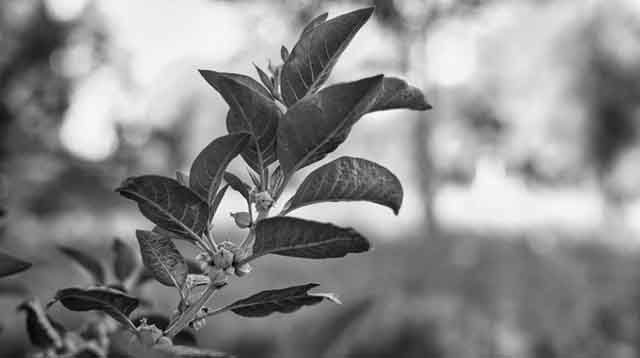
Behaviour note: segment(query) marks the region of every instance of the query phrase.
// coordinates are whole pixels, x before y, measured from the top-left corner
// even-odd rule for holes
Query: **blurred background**
[[[264,289],[314,282],[342,297],[343,306],[320,305],[292,314],[251,320],[229,314],[218,316],[196,334],[200,345],[231,352],[241,357],[532,357],[640,357],[640,2],[636,0],[403,0],[338,1],[302,0],[252,1],[3,0],[0,6],[0,203],[7,211],[0,247],[35,264],[29,272],[1,281],[0,290],[13,293],[0,297],[0,357],[18,357],[30,348],[17,304],[31,294],[46,302],[58,288],[89,285],[90,280],[55,250],[56,243],[74,246],[109,262],[111,240],[116,235],[137,248],[133,231],[152,227],[132,204],[112,192],[124,177],[143,174],[174,175],[176,170],[188,171],[194,156],[211,140],[225,133],[226,103],[197,73],[198,68],[255,75],[253,63],[265,68],[269,58],[278,64],[281,44],[291,49],[305,23],[326,10],[332,17],[363,6],[376,5],[376,13],[344,52],[329,81],[336,83],[379,73],[400,76],[422,89],[435,109],[427,112],[391,111],[367,115],[330,159],[346,154],[376,160],[396,173],[405,187],[405,201],[397,218],[387,208],[357,203],[324,204],[298,211],[296,216],[353,227],[368,236],[376,248],[369,254],[319,262],[270,256],[255,263],[253,274],[230,285],[215,303],[223,304]],[[175,294],[169,289],[150,283],[141,294],[153,298],[153,312],[171,312]],[[50,314],[71,328],[80,326],[85,316],[53,307]],[[219,226],[232,241],[241,237],[229,216],[221,215]],[[223,212],[243,210],[242,197],[232,192],[222,205]],[[248,181],[248,174],[238,159],[230,169]]]

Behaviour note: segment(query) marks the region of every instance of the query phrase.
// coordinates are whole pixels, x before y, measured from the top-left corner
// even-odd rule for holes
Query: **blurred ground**
[[[23,284],[29,293],[0,297],[0,318],[5,329],[0,335],[0,357],[12,357],[28,348],[23,320],[14,310],[23,295],[37,295],[45,302],[59,287],[88,284],[87,279],[52,249],[56,243],[66,243],[102,253],[117,235],[134,245],[133,230],[150,226],[134,208],[111,191],[124,177],[146,173],[166,175],[189,168],[192,159],[206,143],[225,132],[226,104],[196,73],[199,68],[254,74],[252,62],[266,68],[267,59],[278,60],[280,45],[292,46],[306,21],[325,10],[332,15],[375,3],[376,15],[359,33],[334,70],[331,83],[379,73],[402,76],[423,89],[435,109],[424,114],[396,111],[370,115],[358,124],[349,140],[331,158],[345,154],[374,159],[395,172],[403,183],[406,198],[399,216],[368,204],[327,204],[301,210],[296,215],[355,227],[375,242],[373,253],[324,262],[269,258],[258,263],[260,271],[230,286],[220,303],[258,290],[314,281],[341,296],[344,306],[320,305],[297,313],[254,320],[222,315],[197,334],[201,344],[250,357],[640,357],[640,295],[639,278],[640,192],[640,3],[634,0],[544,1],[441,0],[315,1],[311,0],[237,1],[5,0],[0,5],[0,197],[9,214],[0,246],[35,263],[33,270],[1,283],[0,290]],[[147,288],[159,312],[170,310],[171,291],[155,286]],[[54,309],[53,314],[71,326],[80,324],[82,316]],[[223,204],[223,213],[241,208],[241,197],[231,195]],[[246,178],[246,171],[237,162],[231,169]],[[220,229],[232,228],[229,217]]]

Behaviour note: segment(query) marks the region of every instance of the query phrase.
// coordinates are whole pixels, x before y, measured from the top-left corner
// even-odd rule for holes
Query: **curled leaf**
[[[242,262],[247,262],[263,255],[270,254],[314,259],[333,258],[342,257],[350,253],[358,253],[370,250],[370,244],[367,239],[351,228],[343,228],[327,223],[322,223],[290,217],[274,217],[257,221],[255,232],[255,239],[252,256]]]
[[[224,172],[224,179],[231,187],[233,189],[239,193],[247,200],[249,200],[249,194],[251,187],[234,174],[229,172]]]
[[[106,280],[106,276],[104,268],[102,263],[93,257],[81,251],[71,247],[59,245],[56,249],[72,260],[89,273],[92,277],[96,285],[101,285],[105,284]]]
[[[283,213],[287,213],[298,208],[320,202],[333,201],[355,201],[362,200],[377,203],[388,207],[397,214],[402,203],[403,193],[401,184],[397,177],[386,168],[374,162],[359,158],[345,156],[337,159],[315,170],[307,176],[294,195],[285,206]]]
[[[392,77],[385,77],[375,102],[370,111],[375,111],[395,109],[407,109],[423,111],[433,108],[427,102],[421,90],[408,84],[403,80]]]
[[[137,230],[136,234],[140,247],[142,259],[145,266],[160,283],[167,286],[182,288],[188,273],[187,263],[168,236],[149,231]]]
[[[335,303],[341,303],[331,294],[314,294],[307,292],[319,284],[311,283],[304,285],[296,286],[280,289],[270,290],[261,292],[244,299],[237,301],[226,307],[222,310],[229,310],[239,315],[247,317],[264,317],[276,312],[283,313],[292,313],[304,306],[309,306],[317,304],[327,299]]]

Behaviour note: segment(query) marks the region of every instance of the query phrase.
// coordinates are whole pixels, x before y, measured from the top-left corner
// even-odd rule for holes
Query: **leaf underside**
[[[315,92],[325,83],[338,59],[358,31],[367,21],[373,13],[373,7],[354,11],[326,21],[326,14],[321,15],[313,20],[303,31],[299,39],[283,65],[281,76],[281,86],[282,96],[286,105],[290,107],[306,96]]]
[[[401,184],[397,177],[386,168],[374,162],[359,158],[345,156],[337,159],[318,168],[308,175],[285,207],[284,213],[290,212],[298,208],[320,202],[333,201],[369,201],[391,208],[396,215],[402,205],[403,192]]]
[[[327,223],[322,223],[291,217],[273,217],[259,221],[256,225],[256,238],[254,243],[252,255],[247,261],[254,259],[263,255],[270,254],[314,259],[333,258],[342,257],[350,253],[360,253],[370,250],[370,244],[367,239],[351,228],[343,228]]]
[[[0,251],[0,277],[4,277],[19,273],[24,271],[30,268],[31,264],[22,260]]]
[[[270,290],[261,292],[244,299],[235,302],[227,308],[240,316],[251,317],[264,317],[276,312],[283,313],[291,313],[296,311],[305,306],[309,306],[317,304],[330,297],[326,295],[320,294],[316,295],[307,293],[311,289],[319,285],[311,282],[310,284],[296,286],[280,289]]]
[[[116,191],[126,198],[136,201],[142,214],[161,228],[177,234],[190,241],[196,241],[208,226],[208,205],[195,193],[175,180],[170,178],[153,175],[128,178]]]
[[[179,288],[183,286],[188,273],[188,267],[185,260],[169,237],[161,234],[149,231],[137,230],[136,234],[140,247],[142,259],[145,266],[152,274],[157,281],[166,286],[175,287]]]

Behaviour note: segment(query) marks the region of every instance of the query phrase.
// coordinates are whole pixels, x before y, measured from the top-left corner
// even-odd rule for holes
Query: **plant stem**
[[[187,309],[182,315],[165,330],[164,335],[170,338],[172,338],[178,333],[186,327],[190,322],[194,320],[201,308],[205,306],[209,300],[213,295],[221,286],[211,283],[207,288],[202,294],[199,299],[190,306]]]

